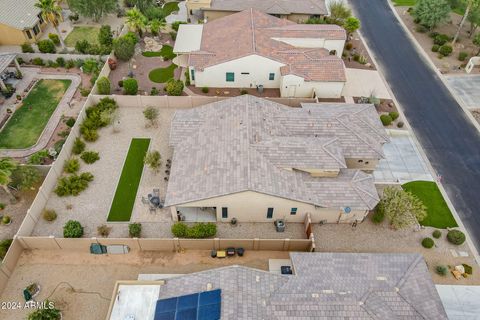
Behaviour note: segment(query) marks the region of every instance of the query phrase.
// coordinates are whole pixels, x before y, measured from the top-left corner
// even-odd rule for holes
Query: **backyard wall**
[[[97,59],[102,58],[100,59],[105,60],[110,56],[106,55],[105,56],[95,55],[77,54],[73,54],[65,53],[66,54],[59,53],[18,53],[17,56],[18,57],[22,58],[24,61],[28,61],[35,58],[40,58],[44,60],[44,61],[49,60],[55,61],[58,57],[62,57],[66,60],[74,60],[81,59],[83,60],[91,58],[92,59]]]

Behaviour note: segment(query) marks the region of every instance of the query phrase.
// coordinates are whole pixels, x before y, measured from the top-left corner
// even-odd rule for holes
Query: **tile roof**
[[[290,256],[294,267],[295,275],[280,275],[241,266],[230,266],[190,274],[168,279],[165,284],[160,286],[159,299],[163,299],[207,290],[208,283],[214,289],[222,289],[221,319],[313,319],[427,319],[446,320],[447,316],[422,256],[418,254],[325,253],[307,253],[291,252]]]
[[[244,95],[191,109],[177,111],[172,122],[169,142],[174,148],[173,162],[166,197],[166,206],[190,202],[249,190],[329,208],[348,206],[359,210],[372,209],[379,201],[372,176],[358,170],[346,169],[345,154],[352,156],[380,158],[383,138],[386,134],[379,121],[374,105],[318,105],[318,109],[308,104],[303,108],[293,108],[252,96]],[[336,178],[315,178],[301,169],[340,170]]]
[[[18,55],[15,53],[0,53],[0,73],[4,71],[11,63],[16,57]]]
[[[33,5],[38,1],[34,0],[0,0],[0,24],[4,24],[20,30],[31,28],[38,22],[38,16],[41,10],[37,8]]]
[[[242,11],[251,8],[270,14],[281,14],[285,15],[294,14],[321,15],[327,15],[328,11],[324,0],[260,0],[262,1],[254,0],[212,0],[210,8],[204,8],[201,10],[212,11]]]
[[[274,17],[256,10],[250,9],[206,23],[203,28],[200,50],[189,52],[189,65],[201,70],[208,67],[254,54],[274,60],[284,64],[289,68],[283,70],[283,74],[291,73],[304,77],[306,81],[346,81],[344,61],[334,55],[330,55],[325,48],[302,48],[293,46],[287,42],[295,38],[309,38],[333,40],[346,40],[346,33],[344,29],[336,25],[308,25],[296,24],[288,20]],[[182,27],[178,33],[185,32]]]

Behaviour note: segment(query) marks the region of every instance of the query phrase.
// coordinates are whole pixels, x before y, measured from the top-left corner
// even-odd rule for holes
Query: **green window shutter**
[[[274,80],[275,78],[275,73],[269,73],[269,80]]]
[[[226,81],[229,82],[234,82],[234,73],[232,72],[227,72],[226,75]]]
[[[191,80],[194,81],[195,81],[195,71],[193,68],[191,71]]]

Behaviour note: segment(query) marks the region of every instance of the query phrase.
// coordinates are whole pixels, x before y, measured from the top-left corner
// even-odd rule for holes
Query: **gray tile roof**
[[[38,16],[41,10],[37,8],[33,5],[38,1],[34,0],[0,0],[0,24],[4,24],[20,30],[31,28],[38,22]]]
[[[359,210],[372,209],[379,201],[372,176],[358,170],[346,169],[345,154],[361,157],[365,155],[380,158],[384,132],[384,128],[374,123],[380,121],[373,105],[319,105],[318,109],[309,104],[302,108],[291,108],[274,102],[248,95],[244,95],[192,109],[177,111],[172,122],[169,142],[174,148],[173,160],[166,198],[166,206],[175,205],[249,190],[329,208],[338,208],[346,206]],[[315,178],[301,169],[341,170],[336,178]]]
[[[0,53],[0,72],[3,72],[12,62],[16,57],[17,54],[15,53]]]
[[[167,280],[160,288],[159,299],[163,299],[207,290],[207,284],[213,289],[222,289],[222,319],[389,319],[427,319],[446,320],[447,317],[423,258],[418,254],[321,253],[290,253],[296,275],[286,276],[239,266],[225,267],[181,276]]]
[[[328,11],[324,0],[212,0],[210,8],[205,8],[202,10],[215,11],[231,11],[236,12],[251,8],[270,14],[282,14],[286,15],[293,14],[322,15],[327,15]]]

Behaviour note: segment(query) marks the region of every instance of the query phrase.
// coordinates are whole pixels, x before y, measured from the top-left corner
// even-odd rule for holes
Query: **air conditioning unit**
[[[318,223],[321,225],[328,223],[327,222],[327,220],[322,220]]]

